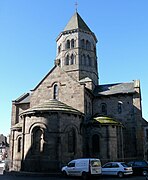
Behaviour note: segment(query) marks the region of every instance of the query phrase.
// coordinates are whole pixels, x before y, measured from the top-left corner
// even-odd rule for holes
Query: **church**
[[[64,29],[59,35],[56,40],[57,45],[56,56],[54,66],[40,82],[31,90],[12,101],[11,135],[10,138],[10,157],[11,163],[9,169],[14,171],[43,172],[55,171],[60,169],[64,165],[72,159],[86,157],[95,157],[100,159],[102,163],[110,161],[127,161],[133,159],[143,159],[146,151],[144,147],[145,140],[144,127],[148,126],[142,115],[142,111],[140,85],[140,81],[138,80],[123,83],[99,84],[98,65],[96,49],[97,38],[85,22],[81,17],[78,12],[75,12]]]

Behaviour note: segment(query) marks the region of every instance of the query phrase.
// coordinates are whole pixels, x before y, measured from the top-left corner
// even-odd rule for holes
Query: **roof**
[[[93,117],[91,121],[93,123],[98,123],[102,125],[122,125],[122,123],[110,117],[104,116],[95,116],[97,117]]]
[[[80,29],[86,31],[91,32],[90,28],[88,27],[81,17],[76,11],[75,13],[71,18],[65,28],[64,31],[67,31],[75,29]]]
[[[22,112],[20,115],[29,114],[35,113],[37,112],[58,111],[63,111],[69,113],[78,114],[82,114],[81,112],[77,110],[72,107],[67,105],[67,104],[61,102],[55,99],[51,99],[51,100],[46,101],[40,104],[38,104],[38,105],[28,109]]]
[[[129,82],[131,83],[118,83],[114,84],[100,85],[96,86],[96,87],[93,94],[96,96],[107,95],[122,94],[134,93],[136,92],[134,88],[134,82]]]
[[[13,102],[21,104],[19,103],[29,103],[30,101],[30,93],[24,93],[24,94],[20,96],[20,97],[13,101]]]

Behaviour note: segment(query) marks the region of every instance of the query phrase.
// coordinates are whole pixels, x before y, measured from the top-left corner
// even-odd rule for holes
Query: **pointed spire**
[[[76,29],[80,29],[86,31],[91,32],[90,28],[88,27],[81,17],[76,11],[75,13],[71,18],[65,28],[64,31],[67,31]]]

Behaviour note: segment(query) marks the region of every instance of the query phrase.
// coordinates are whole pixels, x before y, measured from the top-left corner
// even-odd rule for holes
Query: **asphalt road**
[[[41,177],[31,176],[33,177],[27,176],[23,176],[7,175],[0,175],[0,180],[82,180],[81,178],[75,177],[68,177],[64,178],[66,177],[56,176],[55,175],[53,176],[43,177],[39,176]],[[146,177],[142,176],[132,176],[130,177],[125,177],[121,179],[125,180],[146,180]],[[93,178],[95,180],[116,180],[120,179],[122,178],[114,177],[107,176],[105,177]],[[91,180],[92,180],[92,178],[90,179]]]
[[[0,180],[82,180],[82,178],[78,177],[66,177],[66,178],[62,176],[57,174],[56,176],[56,174],[48,176],[38,176],[34,175],[36,176],[30,175],[13,175],[15,174],[11,175],[10,174],[8,175],[3,175],[3,172],[1,167],[0,169]],[[100,177],[90,178],[89,180],[116,180],[120,179],[121,180],[121,178],[119,178],[114,176],[110,177],[112,176],[102,176]],[[146,180],[146,177],[142,176],[130,176],[128,177],[123,177],[122,179],[125,180]]]

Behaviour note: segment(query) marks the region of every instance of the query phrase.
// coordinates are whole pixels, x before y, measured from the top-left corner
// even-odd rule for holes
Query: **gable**
[[[31,108],[32,107],[42,103],[46,101],[54,98],[54,86],[57,85],[58,87],[58,100],[59,100],[64,103],[82,112],[83,112],[84,104],[84,90],[85,86],[83,85],[82,85],[73,78],[61,68],[59,66],[55,66],[40,82],[32,91],[30,103]]]

